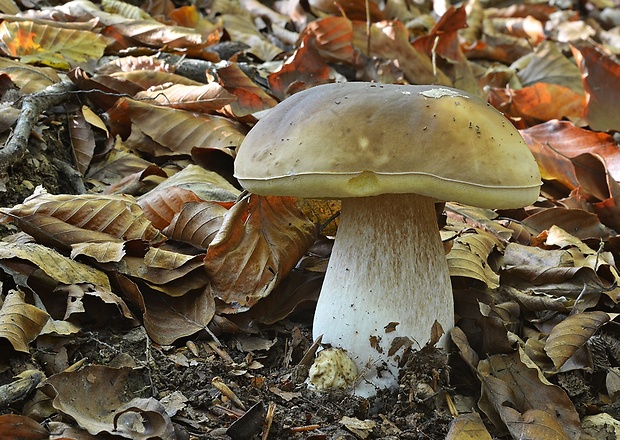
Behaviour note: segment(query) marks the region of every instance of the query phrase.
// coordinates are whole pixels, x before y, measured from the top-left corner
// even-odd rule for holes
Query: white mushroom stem
[[[362,377],[354,392],[365,397],[375,394],[377,389],[398,386],[398,360],[402,350],[388,356],[394,337],[408,337],[414,341],[414,348],[423,347],[430,338],[432,325],[436,319],[447,333],[454,325],[453,297],[446,258],[439,234],[433,199],[411,194],[387,194],[374,197],[343,199],[341,217],[336,239],[315,313],[313,328],[314,338],[323,335],[322,342],[346,349],[355,362]]]

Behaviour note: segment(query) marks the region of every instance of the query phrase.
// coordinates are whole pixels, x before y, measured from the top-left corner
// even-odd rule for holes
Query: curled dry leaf
[[[46,215],[63,221],[69,224],[86,230],[105,233],[122,240],[141,240],[154,244],[162,243],[166,239],[148,220],[134,198],[129,196],[107,195],[55,195],[49,194],[43,190],[26,199],[24,203],[9,209],[5,208],[0,209],[2,213],[16,219],[18,223],[20,218],[35,214]]]
[[[90,266],[70,259],[51,249],[41,245],[32,243],[18,244],[0,242],[0,265],[4,259],[19,259],[28,261],[45,273],[45,274],[58,283],[69,285],[73,284],[88,283],[98,286],[110,291],[111,287],[107,276],[102,272]]]
[[[52,404],[58,410],[74,419],[79,425],[93,435],[106,433],[137,440],[156,438],[163,440],[171,440],[175,439],[173,426],[162,405],[152,399],[132,399],[126,388],[128,377],[131,371],[130,367],[114,368],[97,365],[90,365],[78,371],[58,373],[49,378],[44,384],[42,390],[53,399]],[[80,392],[76,393],[77,388]]]
[[[502,243],[494,236],[488,232],[480,229],[473,229],[465,232],[455,239],[452,248],[447,256],[450,276],[472,278],[483,282],[490,288],[497,288],[499,285],[499,275],[495,273],[488,263],[489,256],[496,249],[502,250]]]
[[[587,342],[590,337],[604,324],[610,320],[609,314],[601,311],[592,311],[571,315],[555,326],[549,335],[544,348],[547,355],[551,358],[556,369],[561,368],[570,357]]]
[[[136,94],[136,99],[145,100],[151,100],[158,105],[202,113],[210,113],[234,102],[237,98],[217,83],[210,83],[201,85],[189,85],[175,84],[164,86],[154,87]]]
[[[0,337],[9,341],[14,350],[26,353],[29,353],[29,345],[39,334],[49,319],[49,315],[42,310],[32,305],[25,302],[25,296],[23,292],[19,291],[11,291],[6,297],[0,311]]]
[[[574,57],[582,73],[583,83],[587,98],[587,103],[584,115],[591,129],[598,131],[615,131],[620,130],[620,116],[617,110],[616,104],[620,99],[620,89],[618,81],[620,74],[620,64],[607,54],[604,49],[594,44],[585,41],[581,42],[576,41],[571,43],[571,49]],[[601,87],[604,83],[605,87]]]
[[[94,134],[91,127],[86,120],[81,110],[77,114],[72,116],[69,121],[69,130],[72,149],[78,171],[83,175],[85,175],[93,156],[95,148],[95,143]]]
[[[576,440],[580,437],[581,429],[578,413],[565,391],[545,380],[542,374],[522,350],[509,355],[492,355],[487,359],[481,360],[478,366],[478,376],[482,383],[482,394],[479,406],[498,427],[506,426],[513,438],[548,439],[557,439]]]
[[[162,230],[168,226],[173,219],[175,215],[181,211],[186,203],[193,202],[202,202],[203,200],[190,190],[175,186],[162,186],[154,189],[143,196],[137,201],[147,217],[157,229]]]
[[[314,241],[316,228],[296,206],[294,197],[268,197],[246,194],[228,211],[220,230],[209,246],[205,260],[205,268],[213,283],[215,295],[229,305],[233,313],[247,310],[261,298],[268,295],[293,267]]]
[[[240,118],[264,110],[274,107],[278,103],[275,99],[252,81],[236,63],[229,63],[217,70],[219,82],[225,89],[236,97],[226,108],[224,113],[232,113],[235,117]]]

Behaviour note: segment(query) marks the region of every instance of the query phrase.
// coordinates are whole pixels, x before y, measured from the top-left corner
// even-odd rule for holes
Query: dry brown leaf
[[[200,249],[206,250],[221,227],[224,217],[229,209],[216,202],[189,202],[184,204],[180,210],[174,216],[170,223],[163,231],[170,239],[188,243]]]
[[[507,355],[494,355],[478,363],[478,374],[482,384],[482,395],[479,406],[495,424],[504,423],[514,438],[569,440],[578,439],[581,433],[579,417],[572,402],[561,388],[551,384],[543,378],[542,374],[524,352]]]
[[[173,296],[183,296],[187,291],[203,288],[208,281],[202,272],[202,267],[204,255],[188,255],[168,250],[151,247],[143,258],[127,256],[116,265],[116,271],[122,274],[130,276],[137,280],[141,280],[149,284],[152,288]]]
[[[218,116],[192,113],[183,110],[151,105],[146,103],[125,98],[121,98],[107,113],[110,120],[112,133],[121,135],[126,140],[126,144],[131,148],[157,156],[166,155],[190,155],[192,148],[197,147],[221,148],[222,149],[238,147],[245,136],[245,129],[239,124],[229,119]]]
[[[483,282],[490,288],[495,288],[499,287],[499,275],[495,273],[488,263],[489,256],[496,249],[501,250],[503,246],[501,242],[489,232],[479,229],[465,231],[455,239],[451,249],[447,256],[450,276],[455,277],[463,277],[476,279]]]
[[[29,353],[29,344],[38,336],[50,317],[47,313],[31,304],[25,303],[25,294],[20,291],[11,291],[5,298],[0,311],[0,337],[8,340],[14,350],[26,353]]]
[[[582,116],[585,104],[585,96],[581,93],[564,86],[548,83],[538,82],[532,85],[518,90],[494,88],[489,95],[489,102],[506,115],[515,118],[523,118],[528,126],[535,125],[541,121],[567,118],[571,120],[579,120]]]
[[[250,16],[241,14],[223,14],[220,16],[223,21],[225,30],[230,35],[231,40],[243,43],[249,46],[248,52],[253,54],[260,59],[266,61],[270,61],[283,51],[269,41],[255,26]]]
[[[268,79],[270,88],[278,98],[283,99],[297,92],[319,84],[328,82],[330,78],[330,74],[331,70],[327,62],[323,59],[319,50],[317,50],[315,41],[312,37],[308,35],[302,39],[299,47],[282,65],[277,71],[269,75]]]
[[[241,192],[219,174],[205,169],[199,166],[191,164],[187,166],[182,170],[169,178],[157,186],[152,192],[156,193],[161,191],[164,195],[168,189],[176,187],[194,192],[201,200],[209,201],[230,202],[235,201]],[[148,199],[151,195],[147,194],[139,199],[139,204],[144,197]]]
[[[543,179],[548,180],[557,180],[570,189],[574,189],[579,185],[574,169],[574,164],[569,160],[585,153],[592,153],[604,158],[606,168],[614,179],[620,180],[620,154],[613,137],[607,134],[579,128],[567,121],[552,120],[521,131],[523,137],[537,160]]]
[[[267,197],[245,194],[229,211],[219,232],[209,246],[205,260],[205,268],[213,283],[215,295],[230,306],[231,312],[241,312],[247,310],[261,298],[267,296],[293,267],[314,241],[316,231],[315,227],[295,205],[295,199],[286,197]]]
[[[209,286],[201,290],[189,292],[179,297],[173,297],[155,291],[147,293],[144,297],[145,312],[143,317],[144,325],[150,337],[157,343],[163,345],[169,345],[178,339],[192,335],[205,329],[215,314],[215,303],[213,295]]]
[[[0,242],[0,263],[6,259],[17,259],[29,261],[53,280],[67,285],[85,283],[89,283],[110,291],[111,288],[108,277],[102,272],[90,266],[70,259],[51,249],[41,245],[33,243],[27,243],[23,244]]]
[[[230,102],[224,110],[226,114],[230,112],[234,117],[240,118],[264,110],[274,107],[278,103],[275,99],[252,81],[241,69],[236,63],[228,63],[222,67],[217,69],[217,73],[219,82],[227,91],[234,95],[237,99]]]
[[[140,173],[154,164],[127,150],[119,140],[112,151],[108,155],[105,159],[91,164],[87,177],[91,179],[96,180],[108,185],[117,183],[124,179],[130,174]]]
[[[541,82],[551,83],[567,87],[572,90],[578,93],[583,93],[583,88],[581,75],[577,66],[564,55],[556,43],[550,40],[547,40],[538,45],[532,54],[529,54],[513,63],[512,67],[518,69],[516,74],[520,80],[522,85],[526,87]]]
[[[409,42],[409,32],[403,23],[396,21],[384,21],[372,24],[370,31],[370,51],[368,51],[368,40],[365,22],[353,22],[354,46],[370,57],[376,57],[387,60],[397,60],[400,68],[409,82],[413,84],[436,84],[449,86],[453,83],[444,73],[435,66],[427,55],[415,49]]]
[[[583,75],[583,84],[587,98],[587,103],[584,116],[593,130],[602,131],[620,131],[620,114],[617,110],[616,104],[620,99],[620,85],[617,80],[620,75],[620,65],[616,60],[605,53],[603,49],[591,43],[574,41],[571,45],[572,53]]]
[[[0,212],[15,218],[19,224],[19,219],[34,214],[46,215],[63,221],[69,224],[89,231],[102,232],[116,238],[126,240],[142,240],[154,244],[162,243],[166,239],[148,220],[134,198],[129,196],[103,195],[52,195],[42,190],[35,193],[21,204],[9,209],[1,207]]]
[[[175,186],[169,187],[159,187],[147,193],[138,200],[138,203],[144,212],[146,216],[157,229],[163,230],[168,226],[176,214],[180,212],[185,204],[191,202],[202,202],[203,200],[190,190]]]
[[[586,343],[591,336],[604,324],[610,320],[609,315],[602,311],[589,311],[571,315],[555,326],[549,335],[545,344],[545,351],[552,360],[556,369],[560,369],[571,356]]]
[[[40,91],[53,84],[60,82],[60,78],[54,69],[37,67],[29,65],[3,57],[0,60],[0,71],[8,74],[11,79],[20,89],[24,95],[35,93]]]
[[[451,422],[449,431],[444,440],[491,440],[492,438],[485,426],[479,414],[475,412],[467,414],[460,414]]]
[[[91,127],[86,120],[81,110],[79,112],[71,117],[69,121],[69,130],[72,149],[77,169],[82,175],[86,175],[90,163],[93,157],[95,146],[95,141],[94,134]]]
[[[208,113],[219,109],[236,101],[237,98],[217,83],[208,83],[210,84],[196,85],[169,84],[150,88],[148,90],[137,93],[135,97],[142,100],[151,100],[158,105],[202,113]]]
[[[58,373],[49,378],[43,385],[43,391],[52,398],[54,408],[69,416],[92,435],[107,433],[138,440],[145,440],[151,438],[158,438],[162,440],[172,440],[176,438],[173,425],[160,403],[152,399],[132,399],[125,388],[131,368],[125,367],[119,369],[97,365],[90,365],[78,371]],[[81,390],[76,394],[75,389]],[[141,422],[136,424],[136,419]]]
[[[0,439],[7,440],[11,439],[28,440],[45,440],[49,439],[50,433],[42,426],[34,420],[26,416],[14,414],[5,414],[0,416]]]

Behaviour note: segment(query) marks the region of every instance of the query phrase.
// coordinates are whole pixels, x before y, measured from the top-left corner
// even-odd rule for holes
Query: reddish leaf
[[[208,249],[205,261],[205,268],[213,283],[215,295],[231,306],[231,312],[239,312],[247,310],[261,298],[267,296],[293,267],[314,241],[315,227],[299,210],[295,204],[295,199],[286,197],[265,197],[254,195],[246,195],[233,206],[225,217],[222,227]]]
[[[573,54],[582,72],[584,88],[586,92],[587,103],[584,115],[592,129],[602,131],[620,130],[620,114],[617,110],[617,104],[620,100],[620,64],[593,44],[584,42],[574,42],[571,47]]]
[[[279,70],[272,74],[268,78],[270,87],[277,96],[282,99],[304,89],[323,83],[329,82],[330,76],[330,69],[328,65],[321,56],[315,45],[315,41],[310,35],[306,35],[302,41],[299,48],[286,61]]]
[[[515,118],[524,118],[527,125],[534,125],[542,121],[566,118],[575,120],[581,117],[585,104],[583,95],[563,86],[540,82],[519,90],[507,89],[494,89],[489,95],[489,102],[508,116]]]
[[[229,92],[236,96],[237,100],[230,103],[230,109],[233,115],[237,117],[242,117],[263,110],[271,108],[277,104],[276,100],[253,82],[235,63],[229,63],[224,67],[217,69],[220,84]]]
[[[49,432],[33,419],[21,415],[10,414],[0,415],[0,440],[45,440],[49,438]]]

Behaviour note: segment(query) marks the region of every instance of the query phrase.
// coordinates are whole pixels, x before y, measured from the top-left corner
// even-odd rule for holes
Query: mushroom
[[[519,133],[505,117],[486,102],[461,90],[437,86],[385,85],[370,83],[340,83],[319,86],[297,93],[276,106],[252,128],[239,148],[235,163],[235,176],[248,191],[263,195],[342,199],[340,224],[314,316],[313,333],[331,346],[344,348],[357,365],[361,378],[355,389],[356,394],[367,397],[376,394],[377,389],[397,386],[401,343],[406,337],[421,347],[429,340],[436,320],[447,333],[454,325],[453,297],[447,263],[438,228],[434,204],[438,201],[450,201],[487,208],[516,208],[529,205],[537,199],[541,182],[537,164]],[[446,346],[445,335],[438,345]]]

